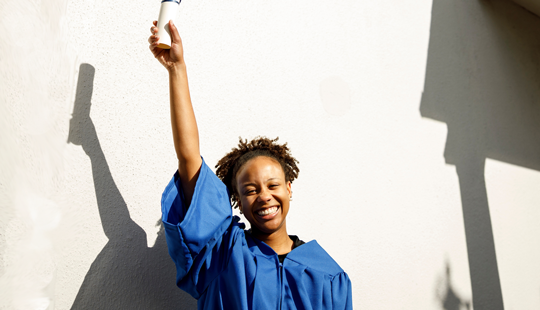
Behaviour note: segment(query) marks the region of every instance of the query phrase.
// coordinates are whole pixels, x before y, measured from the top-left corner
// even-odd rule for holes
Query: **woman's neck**
[[[285,226],[275,232],[270,234],[265,234],[259,231],[252,229],[252,235],[256,238],[264,242],[269,246],[279,255],[288,253],[292,250],[293,242],[288,235]]]

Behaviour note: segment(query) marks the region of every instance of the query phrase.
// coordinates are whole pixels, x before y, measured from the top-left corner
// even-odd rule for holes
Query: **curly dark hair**
[[[285,175],[285,180],[292,183],[297,178],[299,173],[299,169],[297,165],[300,162],[292,156],[286,143],[281,145],[275,142],[280,138],[271,139],[259,136],[250,141],[244,140],[240,137],[238,146],[234,148],[220,160],[216,165],[216,174],[224,183],[231,194],[231,203],[234,208],[238,208],[238,194],[236,186],[236,175],[239,169],[249,160],[259,156],[264,156],[275,159],[281,166]]]

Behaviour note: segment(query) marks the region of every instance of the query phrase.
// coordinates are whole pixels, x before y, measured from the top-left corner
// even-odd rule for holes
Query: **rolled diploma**
[[[157,35],[159,36],[158,47],[164,49],[171,49],[171,41],[169,25],[169,21],[173,19],[176,15],[180,1],[181,0],[162,0],[161,5],[157,27],[158,27],[158,31]]]

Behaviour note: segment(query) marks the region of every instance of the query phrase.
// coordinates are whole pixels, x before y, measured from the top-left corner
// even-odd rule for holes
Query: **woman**
[[[352,309],[351,283],[349,277],[329,255],[314,241],[305,243],[296,237],[287,235],[286,218],[292,193],[291,184],[298,175],[297,160],[291,156],[288,146],[278,144],[276,140],[260,137],[249,142],[240,140],[240,144],[217,163],[216,176],[201,158],[199,151],[198,129],[191,102],[181,39],[173,22],[169,23],[172,41],[170,50],[158,49],[157,22],[155,21],[149,41],[151,51],[169,73],[171,121],[175,148],[179,162],[178,170],[164,191],[162,201],[163,220],[170,254],[177,267],[177,285],[197,299],[199,309]],[[238,218],[232,216],[231,203],[237,206],[251,225],[251,229],[247,231]]]

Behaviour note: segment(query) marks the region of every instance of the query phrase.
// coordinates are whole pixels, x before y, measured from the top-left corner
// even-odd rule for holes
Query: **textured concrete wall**
[[[300,178],[293,184],[294,198],[289,215],[289,231],[307,241],[315,238],[352,277],[356,309],[538,309],[540,305],[540,191],[540,19],[510,1],[427,0],[423,1],[183,1],[176,20],[183,38],[194,105],[200,127],[201,151],[210,167],[242,137],[265,135],[288,143],[300,163]],[[196,309],[195,301],[174,286],[174,272],[159,225],[161,192],[176,168],[169,122],[167,73],[148,51],[147,39],[152,20],[158,17],[159,1],[0,0],[0,309]]]

